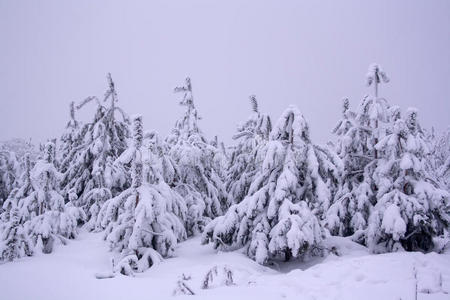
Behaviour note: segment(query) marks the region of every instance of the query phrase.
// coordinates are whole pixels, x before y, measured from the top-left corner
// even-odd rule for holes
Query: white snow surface
[[[329,249],[334,246],[339,256],[332,254],[325,258],[318,258],[308,262],[293,261],[276,265],[271,268],[260,265],[239,252],[218,253],[209,245],[201,246],[199,237],[192,238],[178,245],[173,258],[166,259],[161,263],[134,277],[119,275],[106,279],[97,279],[95,274],[107,274],[112,271],[106,242],[102,240],[102,233],[97,234],[82,232],[77,240],[73,240],[66,246],[58,246],[52,254],[43,254],[0,265],[0,288],[3,299],[8,300],[96,299],[216,299],[252,299],[256,300],[295,299],[404,299],[450,299],[450,253],[440,254],[433,253],[427,254],[402,252],[378,255],[369,254],[366,249],[344,238],[333,237],[326,240],[326,245]],[[216,266],[219,271],[225,267],[233,272],[233,284],[226,286],[224,276],[219,273],[207,290],[201,288],[207,271]],[[182,274],[192,278],[184,281],[196,295],[172,295]]]

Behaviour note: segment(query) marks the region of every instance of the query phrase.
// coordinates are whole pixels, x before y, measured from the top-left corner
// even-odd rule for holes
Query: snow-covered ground
[[[114,278],[97,279],[95,274],[107,274],[111,268],[106,242],[101,239],[102,235],[83,232],[78,239],[65,246],[58,247],[54,253],[47,255],[43,254],[0,265],[0,288],[5,300],[56,299],[60,300],[81,299],[221,299],[347,299],[450,299],[450,254],[395,253],[382,255],[369,255],[366,249],[342,238],[333,238],[327,241],[329,246],[335,245],[340,256],[331,255],[324,259],[319,259],[306,263],[293,262],[280,264],[271,268],[260,266],[239,252],[229,253],[217,253],[209,246],[201,246],[199,238],[194,238],[180,244],[176,252],[176,257],[169,259],[143,273],[133,277],[118,275]],[[173,296],[178,280],[183,273],[187,279],[183,281],[195,294],[195,296],[179,295]],[[208,289],[201,289],[206,273],[216,265],[218,274],[213,280]],[[233,284],[226,285],[225,267],[233,272]]]

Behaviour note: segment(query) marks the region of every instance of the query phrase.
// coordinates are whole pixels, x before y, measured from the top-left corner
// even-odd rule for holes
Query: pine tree
[[[12,208],[18,207],[19,200],[27,197],[33,192],[33,188],[31,180],[31,175],[32,163],[30,158],[30,154],[25,154],[24,159],[24,170],[22,174],[16,182],[17,187],[12,190],[8,197],[3,204],[3,211],[0,218],[3,222],[8,222]]]
[[[450,192],[450,127],[448,127],[446,131],[442,132],[440,135],[436,135],[433,128],[431,135],[428,137],[430,148],[430,153],[427,168],[428,171],[432,174],[433,178],[441,184],[443,188]]]
[[[224,185],[224,190],[226,193],[226,179],[227,175],[226,173],[227,167],[229,163],[229,156],[225,148],[224,142],[219,140],[218,136],[216,135],[213,140],[209,142],[210,147],[209,148],[211,155],[211,159],[212,173],[216,174],[221,181],[220,186]],[[225,212],[228,207],[230,202],[225,202],[223,207]]]
[[[343,108],[343,116],[333,132],[338,136],[337,152],[344,164],[344,172],[340,186],[327,213],[326,225],[332,234],[346,236],[353,235],[353,239],[364,244],[364,237],[367,227],[367,223],[372,207],[377,202],[376,193],[377,187],[373,180],[373,175],[379,156],[375,145],[388,133],[392,118],[398,116],[398,107],[391,107],[385,99],[378,97],[378,83],[390,81],[386,75],[378,65],[372,64],[369,68],[367,76],[367,85],[374,85],[374,94],[365,96],[361,102],[356,113],[349,110],[349,101],[344,99]]]
[[[381,155],[374,174],[374,179],[377,184],[377,197],[378,201],[370,217],[367,238],[367,243],[372,252],[394,251],[401,248],[411,251],[428,251],[433,250],[434,244],[433,240],[443,237],[450,223],[449,207],[450,199],[450,193],[440,189],[431,181],[425,165],[429,149],[421,130],[417,118],[417,110],[409,109],[405,120],[400,119],[396,120],[392,133],[388,135],[375,146]]]
[[[24,223],[24,227],[26,228],[34,246],[36,248],[44,253],[48,253],[52,252],[55,242],[66,243],[66,239],[71,239],[76,237],[77,233],[77,226],[78,222],[83,220],[85,216],[81,210],[73,207],[72,203],[65,204],[64,199],[59,191],[60,181],[61,174],[56,169],[54,165],[55,145],[49,141],[45,147],[43,155],[41,159],[37,161],[30,173],[32,191],[24,198],[19,199],[18,205],[21,219]],[[21,190],[28,190],[28,181],[25,181],[24,186]]]
[[[390,80],[384,71],[379,65],[374,63],[369,66],[369,69],[367,75],[366,73],[367,86],[369,86],[373,85],[374,87],[374,93],[373,97],[378,98],[378,86],[381,82],[388,83]]]
[[[29,174],[32,163],[32,159],[36,157],[37,155],[32,144],[21,139],[13,139],[0,144],[0,220],[5,222],[9,219],[10,211],[13,203],[16,207],[18,197],[23,197],[23,189],[24,181],[26,181],[26,174]]]
[[[201,118],[196,109],[194,102],[192,87],[190,78],[188,76],[186,79],[185,85],[180,87],[176,87],[174,90],[175,93],[183,93],[183,99],[178,103],[186,108],[185,114],[178,120],[176,122],[175,126],[172,130],[172,134],[167,139],[170,145],[176,145],[180,140],[184,141],[188,140],[191,136],[195,136],[202,140],[202,141],[206,143],[206,140],[201,131],[198,125],[198,121],[202,119]]]
[[[142,120],[140,116],[133,119],[133,143],[122,155],[118,160],[122,163],[132,163],[132,186],[117,196],[106,201],[101,210],[98,217],[98,225],[105,229],[105,239],[109,242],[111,249],[120,254],[114,270],[126,275],[131,275],[135,272],[142,272],[160,261],[162,257],[171,256],[178,241],[183,240],[186,236],[183,220],[186,214],[186,208],[183,199],[165,183],[161,166],[156,162],[158,158],[151,156],[147,159],[143,159],[143,136]]]
[[[261,264],[267,263],[271,259],[277,259],[281,258],[288,260],[292,257],[302,257],[320,253],[323,236],[323,230],[320,224],[322,209],[326,207],[332,194],[327,184],[339,177],[339,166],[334,161],[337,157],[323,147],[319,147],[311,143],[308,124],[298,109],[290,106],[282,115],[271,134],[269,142],[257,152],[258,160],[262,162],[249,189],[248,195],[238,204],[232,205],[226,214],[213,220],[206,228],[202,238],[203,243],[213,243],[214,247],[221,250],[230,250],[247,247],[247,255]]]
[[[346,236],[350,235],[359,230],[365,229],[368,216],[371,204],[371,189],[369,184],[364,181],[364,169],[371,161],[369,150],[367,143],[370,131],[366,130],[365,125],[357,121],[365,118],[350,110],[349,100],[346,97],[343,101],[342,118],[338,123],[333,132],[338,138],[336,148],[336,152],[342,160],[344,167],[344,172],[340,186],[330,207],[327,213],[327,220],[326,225],[332,234]]]
[[[188,233],[189,235],[201,232],[206,224],[213,218],[222,214],[228,207],[226,188],[222,176],[217,170],[214,159],[219,150],[208,142],[201,131],[198,125],[200,118],[194,103],[191,81],[188,77],[184,86],[176,88],[175,92],[183,93],[183,98],[179,104],[186,108],[185,114],[177,121],[171,135],[166,139],[171,149],[169,154],[177,166],[179,178],[176,185],[176,190],[186,201],[188,209]]]
[[[20,166],[15,153],[11,151],[0,149],[0,208],[2,207],[3,203],[8,197],[11,191],[17,186],[16,179],[19,175],[20,171]]]
[[[153,169],[152,174],[160,173],[163,179],[171,188],[175,188],[177,180],[179,179],[179,172],[176,164],[173,160],[168,153],[169,153],[169,147],[167,143],[162,139],[156,131],[152,131],[145,134],[145,142],[148,152],[153,158],[151,163],[146,164]]]
[[[59,164],[59,172],[66,172],[73,160],[74,156],[77,152],[77,147],[79,147],[82,142],[82,134],[81,129],[83,128],[78,120],[76,120],[75,115],[76,108],[74,102],[70,102],[70,119],[66,126],[65,130],[60,139],[60,142],[57,160],[58,160]]]
[[[439,143],[440,147],[437,152],[440,158],[443,162],[440,168],[439,169],[438,176],[441,181],[445,185],[446,189],[450,192],[450,128],[447,129],[447,130],[442,136]],[[445,161],[444,159],[445,156]]]
[[[33,247],[30,239],[23,225],[20,221],[20,217],[19,210],[16,206],[10,210],[10,214],[9,221],[5,223],[1,232],[0,247],[0,261],[12,261],[18,258],[26,256],[31,256],[33,253]]]
[[[9,140],[0,142],[0,151],[12,152],[15,153],[17,160],[21,161],[23,157],[28,153],[33,161],[37,157],[38,151],[37,153],[35,147],[31,141],[31,139],[29,140],[28,141],[20,138],[14,138]]]
[[[247,194],[251,183],[253,180],[257,170],[257,166],[263,162],[256,161],[256,155],[259,148],[264,147],[269,139],[269,135],[272,129],[271,121],[269,116],[259,112],[258,108],[258,104],[255,96],[251,96],[250,99],[252,105],[253,113],[246,122],[238,127],[237,132],[232,138],[239,143],[233,148],[227,170],[226,186],[229,197],[229,203],[240,203]]]
[[[74,202],[78,207],[82,207],[87,215],[88,221],[86,227],[90,230],[94,229],[98,213],[104,202],[127,188],[130,184],[131,178],[127,177],[126,167],[114,163],[127,147],[127,141],[129,137],[128,118],[121,108],[116,105],[118,100],[114,82],[108,73],[108,87],[103,102],[109,102],[108,107],[101,104],[96,97],[89,97],[77,106],[77,110],[93,100],[97,103],[97,110],[93,121],[82,128],[80,133],[81,137],[77,140],[69,156],[70,160],[70,165],[64,172],[62,184],[67,199]],[[121,114],[122,120],[116,118],[117,111]]]

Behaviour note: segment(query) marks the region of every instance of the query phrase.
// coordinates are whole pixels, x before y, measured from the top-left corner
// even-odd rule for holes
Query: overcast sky
[[[80,101],[91,95],[102,96],[106,87],[106,73],[111,72],[118,88],[120,104],[128,114],[143,114],[145,129],[157,129],[163,135],[167,134],[183,111],[178,105],[178,96],[172,93],[174,87],[182,83],[187,75],[192,78],[195,101],[202,117],[201,126],[209,138],[216,134],[229,143],[237,125],[250,115],[248,96],[256,93],[262,110],[276,119],[289,104],[296,104],[310,122],[313,139],[318,142],[326,142],[331,136],[330,132],[340,116],[341,97],[349,97],[353,108],[369,90],[365,85],[365,74],[370,63],[376,62],[383,66],[392,81],[380,88],[380,95],[405,109],[410,106],[418,107],[423,126],[434,126],[441,130],[449,126],[450,96],[450,1],[360,1],[97,1],[28,1],[0,0],[0,140],[16,137],[32,137],[34,141],[43,141],[48,137],[59,136],[68,120],[69,101]],[[94,111],[92,106],[80,113],[81,120],[88,120]]]

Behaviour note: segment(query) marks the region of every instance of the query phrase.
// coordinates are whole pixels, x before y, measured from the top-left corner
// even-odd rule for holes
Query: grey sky
[[[380,94],[404,110],[409,106],[418,107],[423,125],[444,129],[449,125],[450,97],[450,1],[229,1],[28,1],[0,0],[0,140],[16,137],[31,137],[38,141],[60,134],[68,119],[68,105],[70,101],[80,101],[90,95],[102,95],[106,87],[106,73],[111,72],[118,88],[120,104],[130,115],[138,113],[144,115],[144,127],[167,134],[182,111],[172,90],[188,75],[192,78],[195,100],[202,118],[201,125],[210,138],[215,133],[228,142],[238,123],[245,120],[249,113],[248,95],[256,93],[262,109],[276,119],[289,104],[296,104],[310,122],[313,138],[319,142],[326,142],[340,114],[340,98],[349,96],[353,108],[368,90],[364,77],[369,64],[377,61],[392,79],[390,83],[381,87]],[[79,117],[85,121],[93,110],[92,106]]]

